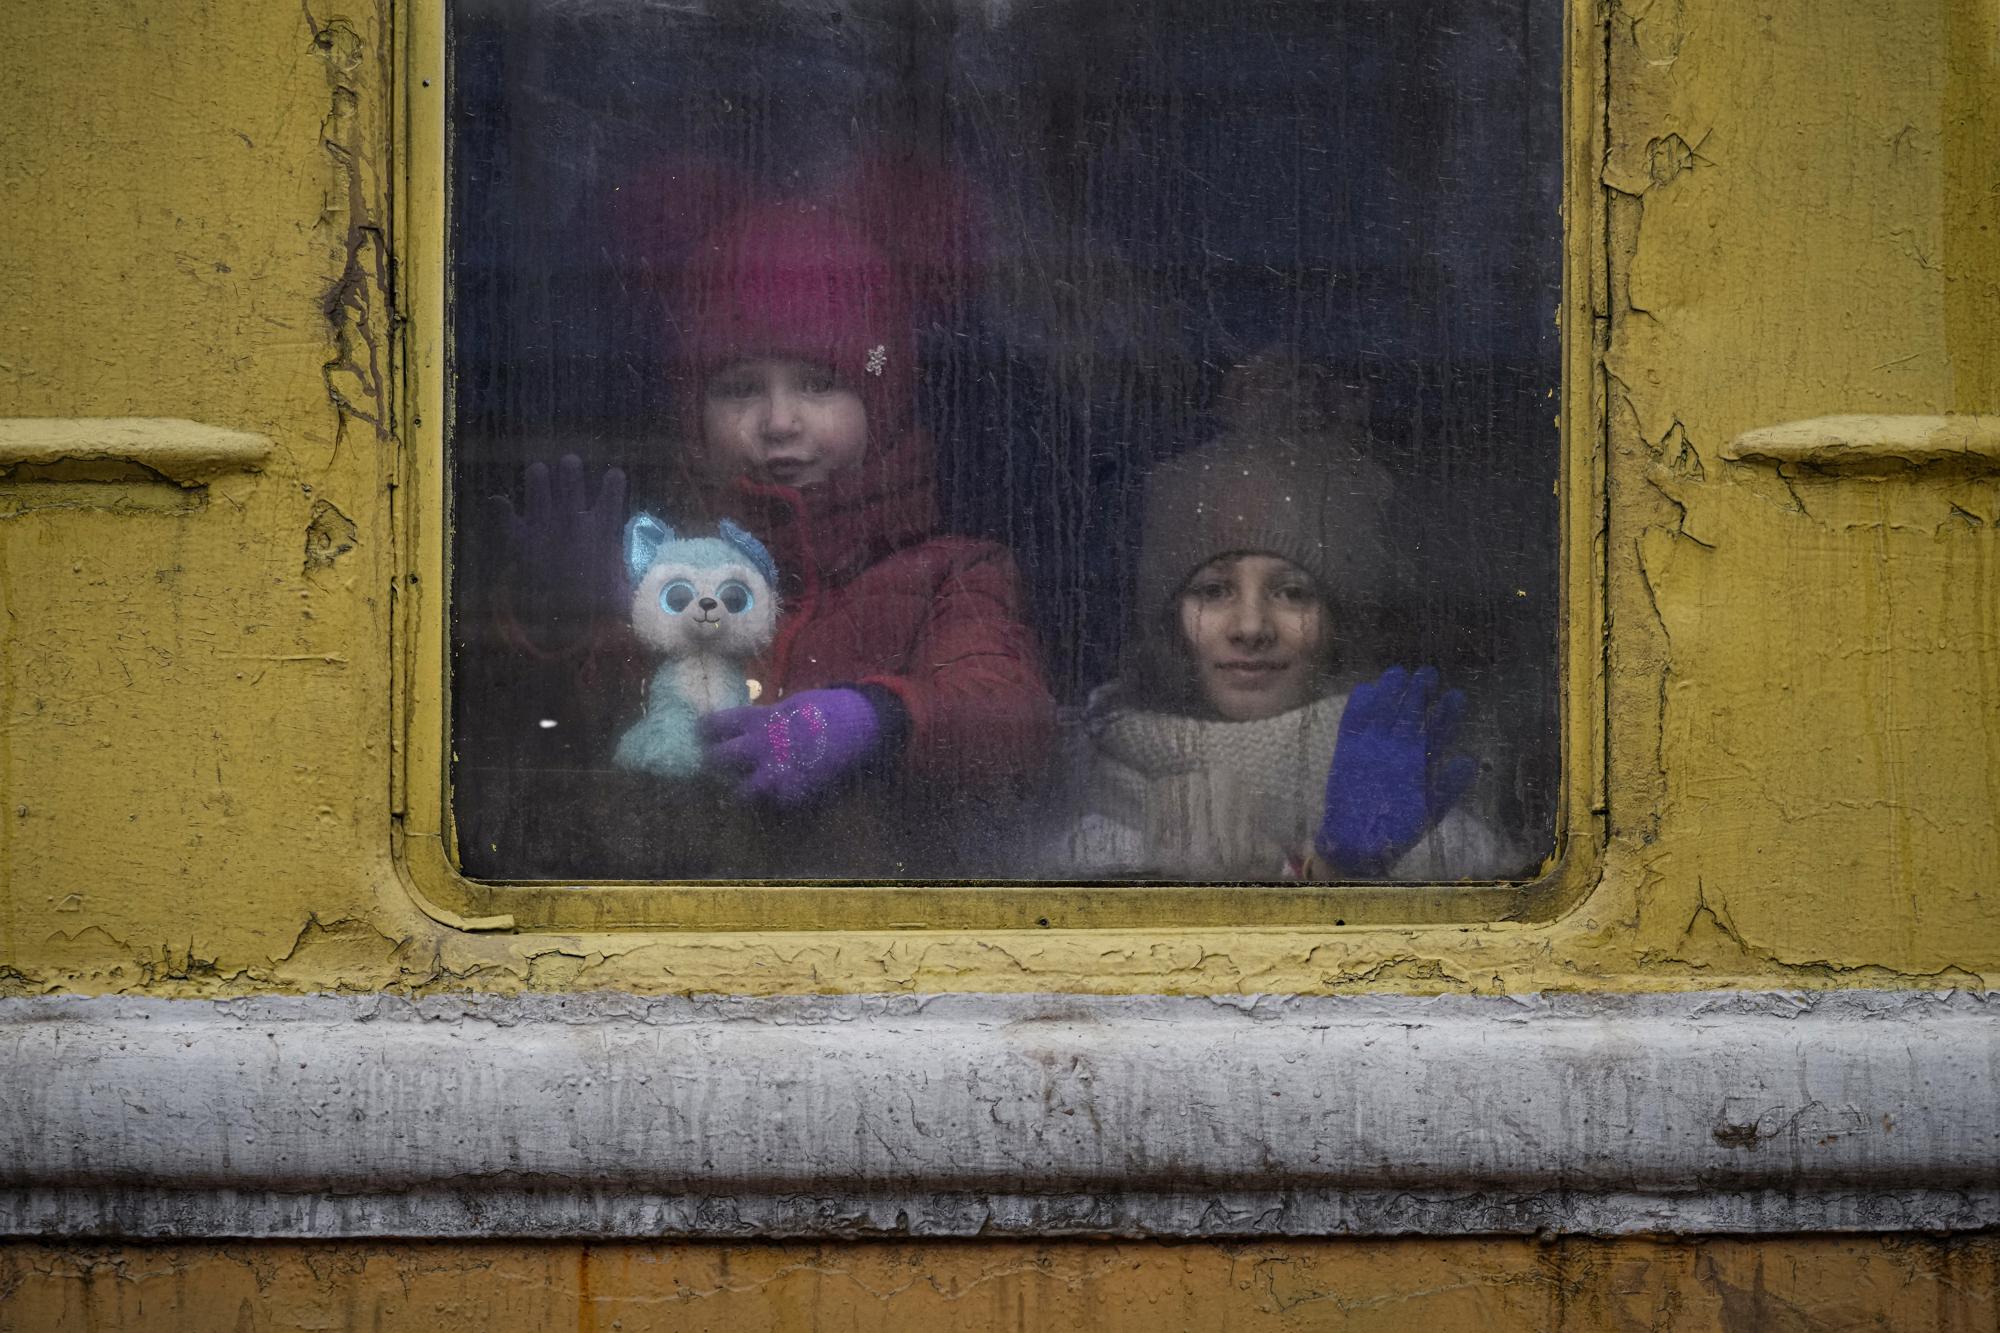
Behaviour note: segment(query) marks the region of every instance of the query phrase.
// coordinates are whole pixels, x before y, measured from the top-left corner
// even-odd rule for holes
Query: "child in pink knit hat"
[[[677,352],[668,369],[676,390],[683,448],[667,500],[676,519],[731,520],[755,534],[775,559],[781,610],[774,645],[750,667],[755,703],[705,718],[705,765],[755,805],[802,813],[827,806],[828,796],[866,783],[865,800],[840,802],[841,818],[869,819],[866,807],[927,810],[1026,778],[1042,769],[1054,729],[1054,712],[1009,551],[994,542],[942,533],[935,499],[934,444],[915,422],[918,375],[911,281],[894,257],[853,222],[854,211],[797,199],[745,205],[692,246],[668,294]],[[542,469],[541,517],[579,535],[613,530],[624,518],[624,474],[613,469],[592,501],[574,459],[565,459],[553,499]],[[638,653],[622,623],[599,615],[578,635],[598,691],[615,686],[635,713]],[[893,821],[880,827],[879,860],[902,861]],[[507,511],[518,551],[532,522]],[[801,872],[835,873],[834,863],[804,858]],[[588,564],[601,540],[571,557]],[[540,542],[562,559],[562,541]]]
[[[759,668],[761,702],[709,718],[710,764],[743,771],[743,793],[794,806],[812,800],[856,769],[881,761],[928,782],[1021,776],[1039,767],[1052,731],[1053,709],[1031,634],[1024,624],[1013,557],[995,542],[941,534],[935,500],[933,443],[915,424],[916,345],[908,279],[882,250],[830,206],[789,200],[748,207],[699,243],[680,274],[675,314],[682,341],[677,368],[697,487],[711,514],[744,524],[770,548],[785,581],[777,641]]]

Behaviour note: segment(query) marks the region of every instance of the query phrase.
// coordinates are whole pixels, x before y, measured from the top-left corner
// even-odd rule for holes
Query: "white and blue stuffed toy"
[[[666,657],[649,684],[644,715],[622,735],[612,760],[620,767],[666,776],[689,776],[699,771],[703,755],[698,721],[709,713],[750,703],[744,664],[771,644],[777,619],[776,568],[767,550],[756,538],[726,519],[719,523],[719,537],[683,537],[649,513],[639,513],[627,523],[624,536],[624,561],[635,586],[631,620],[638,637]]]

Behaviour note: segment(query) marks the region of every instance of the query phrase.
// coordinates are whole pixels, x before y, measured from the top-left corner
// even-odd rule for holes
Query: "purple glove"
[[[805,691],[774,706],[747,706],[717,712],[703,719],[702,732],[709,745],[705,757],[710,766],[736,769],[748,774],[736,790],[743,797],[767,799],[789,808],[810,801],[873,754],[882,740],[882,722],[873,703],[858,689],[836,688]]]
[[[531,637],[562,642],[580,639],[600,615],[622,620],[629,610],[630,589],[621,560],[627,486],[624,471],[613,467],[604,473],[593,504],[579,456],[571,454],[561,457],[552,480],[548,464],[536,461],[524,471],[524,504],[518,514],[505,496],[490,497],[486,503],[488,520],[503,540],[506,570],[500,581],[505,601]]]
[[[1466,698],[1456,689],[1439,693],[1439,672],[1428,665],[1412,674],[1397,666],[1351,692],[1340,722],[1334,758],[1327,778],[1325,813],[1316,841],[1317,851],[1336,869],[1379,876],[1422,837],[1468,789],[1477,772],[1477,762],[1468,756],[1445,757],[1463,718]]]

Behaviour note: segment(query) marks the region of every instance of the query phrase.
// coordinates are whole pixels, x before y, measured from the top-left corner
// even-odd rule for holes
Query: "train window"
[[[470,878],[513,881],[1214,882],[1511,880],[1532,877],[1554,848],[1559,775],[1558,542],[1564,7],[1556,0],[685,0],[451,0],[447,14],[451,803],[458,867]]]

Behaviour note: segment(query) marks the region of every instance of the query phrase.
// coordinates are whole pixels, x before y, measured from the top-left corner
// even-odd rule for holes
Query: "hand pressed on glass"
[[[562,456],[552,476],[548,463],[535,461],[525,469],[523,504],[518,512],[506,496],[489,496],[486,506],[491,527],[502,535],[508,568],[498,590],[517,639],[526,639],[534,647],[559,651],[583,646],[597,616],[621,616],[628,594],[619,557],[619,533],[625,521],[627,479],[621,468],[606,469],[592,496],[581,459],[573,453]]]
[[[1464,718],[1465,696],[1455,688],[1439,693],[1439,672],[1428,665],[1412,673],[1394,666],[1373,682],[1356,687],[1348,696],[1326,785],[1325,812],[1316,841],[1317,851],[1338,871],[1377,875],[1418,843],[1468,790],[1477,774],[1478,762],[1466,755],[1446,755]]]

